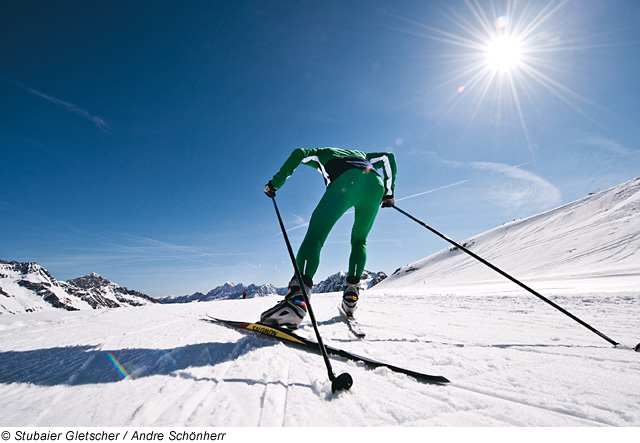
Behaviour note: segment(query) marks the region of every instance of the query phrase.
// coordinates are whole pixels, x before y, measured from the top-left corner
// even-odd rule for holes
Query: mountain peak
[[[92,273],[83,277],[81,277],[66,281],[69,283],[84,289],[100,288],[114,284],[96,273]]]
[[[312,292],[315,293],[340,292],[344,289],[346,280],[347,273],[343,271],[339,271],[339,272],[329,276],[324,280],[318,283],[313,287]],[[369,289],[388,277],[383,271],[375,272],[365,270],[362,275],[360,285],[362,289]]]
[[[65,282],[56,280],[46,269],[34,262],[9,262],[0,260],[0,294],[4,296],[0,308],[0,314],[7,313],[15,313],[34,312],[44,310],[56,309],[75,310],[105,308],[113,308],[123,306],[139,306],[151,303],[162,303],[142,293],[127,289],[115,284],[95,273]]]

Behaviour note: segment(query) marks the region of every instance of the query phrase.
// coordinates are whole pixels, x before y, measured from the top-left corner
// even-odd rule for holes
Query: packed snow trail
[[[600,339],[534,298],[500,285],[483,285],[474,292],[464,287],[435,288],[398,292],[370,290],[363,292],[358,317],[368,339],[355,339],[337,312],[340,294],[315,294],[313,304],[326,344],[418,371],[441,373],[453,381],[448,387],[426,384],[384,368],[370,370],[359,364],[332,357],[335,372],[349,372],[355,381],[351,390],[333,395],[321,357],[259,336],[251,336],[202,321],[207,311],[226,318],[254,319],[275,301],[275,296],[256,299],[74,312],[50,312],[0,316],[0,426],[474,426],[639,426],[640,354],[603,345]],[[575,281],[576,293],[546,293],[556,301],[588,319],[625,344],[637,343],[640,300],[637,292],[591,292]],[[312,327],[306,320],[297,333],[313,339]]]

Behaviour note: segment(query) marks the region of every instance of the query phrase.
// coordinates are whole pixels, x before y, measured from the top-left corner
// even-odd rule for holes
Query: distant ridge
[[[215,300],[231,300],[243,298],[243,292],[246,291],[246,298],[253,298],[274,295],[285,295],[287,291],[286,287],[276,287],[270,284],[257,285],[253,284],[247,285],[228,282],[223,285],[217,287],[206,293],[199,292],[189,295],[164,297],[159,299],[165,304],[199,302],[203,302]],[[346,277],[346,273],[341,271],[330,276],[326,279],[314,285],[313,289],[313,293],[321,293],[342,291],[344,287]],[[361,285],[364,289],[368,289],[388,277],[384,272],[378,272],[364,271]]]
[[[326,279],[315,285],[314,286],[312,292],[315,293],[319,293],[338,292],[343,291],[345,284],[347,275],[343,270],[330,276]],[[388,277],[385,273],[380,271],[375,273],[374,272],[364,270],[360,284],[363,289],[368,289],[376,285]]]
[[[223,300],[242,299],[244,291],[246,291],[246,298],[253,298],[276,294],[285,294],[287,289],[277,288],[270,284],[257,285],[253,284],[246,286],[243,284],[236,284],[228,282],[223,285],[216,287],[205,294],[200,291],[190,295],[176,296],[170,296],[161,298],[162,302],[168,304],[179,303],[202,302],[217,300]]]

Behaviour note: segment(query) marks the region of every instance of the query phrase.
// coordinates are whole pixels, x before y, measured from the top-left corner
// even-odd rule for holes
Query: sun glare
[[[445,28],[437,28],[408,19],[409,23],[418,24],[424,31],[420,35],[443,45],[443,65],[449,68],[437,86],[439,90],[451,90],[450,99],[443,102],[450,106],[441,115],[448,115],[461,105],[470,114],[467,119],[470,127],[478,117],[482,116],[483,120],[493,117],[498,127],[506,128],[507,119],[516,118],[529,147],[533,152],[533,145],[529,136],[522,99],[536,98],[536,88],[550,93],[577,111],[582,111],[573,101],[578,98],[583,103],[586,99],[552,77],[552,73],[562,66],[561,52],[574,49],[577,40],[562,40],[562,22],[556,19],[556,14],[567,4],[567,0],[542,0],[534,2],[519,2],[515,0],[489,0],[482,2],[475,0],[465,0],[466,8],[450,7],[448,17],[450,24]]]
[[[522,50],[521,45],[517,38],[510,36],[499,36],[488,43],[486,50],[486,58],[488,66],[493,70],[504,72],[510,71],[517,68],[520,64],[521,60]]]

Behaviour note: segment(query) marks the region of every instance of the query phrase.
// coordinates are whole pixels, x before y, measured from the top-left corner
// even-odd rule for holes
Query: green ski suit
[[[331,230],[340,217],[349,209],[353,207],[355,211],[354,223],[351,234],[351,251],[349,261],[348,276],[361,278],[367,258],[366,251],[366,241],[373,224],[382,200],[393,197],[396,173],[395,156],[391,153],[367,153],[360,151],[335,148],[299,148],[294,150],[279,171],[275,174],[270,183],[276,189],[282,187],[286,180],[301,163],[317,169],[324,177],[327,189],[312,215],[307,232],[296,256],[296,261],[302,273],[310,278],[314,276],[319,265],[320,252]],[[374,170],[381,169],[383,178]]]

